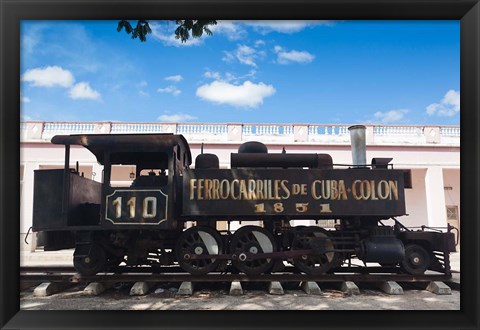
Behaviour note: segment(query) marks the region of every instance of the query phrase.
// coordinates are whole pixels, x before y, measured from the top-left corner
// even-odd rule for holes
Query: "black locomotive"
[[[455,251],[454,236],[449,227],[446,232],[425,229],[413,231],[403,226],[395,217],[405,215],[405,189],[410,187],[410,171],[393,169],[389,159],[375,157],[369,165],[365,164],[364,127],[351,127],[353,160],[350,166],[335,166],[329,154],[268,153],[267,147],[259,142],[246,142],[239,147],[238,153],[231,153],[231,169],[220,169],[217,155],[202,153],[195,158],[195,169],[189,168],[192,161],[188,144],[183,136],[170,134],[136,134],[60,135],[52,138],[52,143],[65,145],[65,169],[36,170],[34,180],[33,232],[42,232],[44,247],[46,251],[74,248],[74,266],[79,273],[89,275],[115,268],[123,262],[128,266],[148,265],[155,267],[178,265],[185,271],[197,275],[218,271],[228,271],[259,274],[277,271],[290,264],[296,273],[321,274],[334,271],[354,258],[367,263],[375,263],[411,274],[423,274],[427,269],[450,274],[449,253]],[[76,169],[69,168],[71,145],[79,145],[88,149],[104,167],[101,183],[86,178]],[[113,165],[126,165],[134,170],[131,175],[134,180],[129,187],[115,187],[110,184]],[[335,222],[334,230],[327,230],[319,226],[292,226],[290,221],[299,219],[322,221],[329,218]],[[227,229],[217,230],[218,224],[241,220],[244,225],[233,233]],[[194,225],[185,230],[186,223]]]

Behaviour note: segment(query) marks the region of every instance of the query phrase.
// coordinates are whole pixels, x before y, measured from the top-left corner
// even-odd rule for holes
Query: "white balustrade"
[[[162,133],[162,125],[154,123],[112,123],[111,128],[111,133]]]
[[[181,123],[177,124],[163,123],[109,123],[110,131],[102,132],[106,134],[111,133],[158,133],[169,132],[186,135],[188,141],[229,141],[229,124],[201,123]],[[370,131],[370,143],[378,145],[404,144],[411,145],[428,145],[423,126],[367,125],[367,131]],[[35,122],[21,122],[20,127],[21,140],[32,139],[48,140],[55,134],[95,134],[104,123],[60,122],[40,122],[40,132],[32,135],[30,131],[33,126],[36,130],[39,125],[31,125]],[[253,139],[264,142],[295,142],[295,124],[242,124],[240,140],[234,141],[248,141]],[[299,125],[303,127],[308,126],[307,137],[303,141],[311,143],[340,144],[350,144],[349,125],[314,125]],[[460,142],[460,127],[443,126],[439,128],[441,144],[458,146]]]
[[[27,133],[28,129],[28,127],[27,123],[22,123],[24,122],[20,123],[20,135],[21,137],[25,137]]]
[[[394,135],[401,136],[419,136],[423,134],[423,130],[421,127],[415,126],[374,126],[373,128],[373,132],[374,136],[390,136]]]
[[[180,134],[184,135],[190,141],[194,141],[203,142],[207,141],[211,142],[228,141],[228,125],[224,124],[177,124],[176,134]]]
[[[72,123],[60,122],[56,123],[50,122],[46,122],[44,125],[44,133],[48,133],[52,134],[63,133],[77,134],[86,133],[86,134],[90,133],[94,133],[96,123]]]
[[[259,136],[286,136],[293,135],[294,132],[293,125],[256,125],[245,124],[243,127],[243,135],[248,136],[252,135]]]
[[[308,132],[312,135],[333,135],[338,136],[349,135],[348,126],[341,125],[309,125]]]
[[[441,136],[452,137],[460,137],[460,127],[441,127],[440,130],[440,134]]]
[[[349,133],[348,129],[349,125],[308,125],[309,138],[309,142],[314,143],[342,144],[349,143],[350,141]]]
[[[244,136],[248,136],[252,135],[252,125],[243,125],[242,132],[242,133]]]
[[[209,134],[218,135],[223,135],[228,133],[228,128],[226,124],[177,124],[177,134],[182,134],[191,135],[200,134],[200,135],[204,134],[211,135]]]

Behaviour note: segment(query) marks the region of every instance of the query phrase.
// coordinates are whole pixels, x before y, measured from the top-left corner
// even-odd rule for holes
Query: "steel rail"
[[[113,273],[117,274],[130,273],[146,273],[151,274],[186,273],[178,266],[140,266],[138,267],[126,266],[111,267],[106,273]],[[362,265],[358,265],[352,264],[352,266],[345,266],[334,268],[330,273],[340,274],[344,273],[367,274],[394,274],[409,275],[407,274],[401,274],[401,271],[399,267],[366,267]],[[77,272],[74,267],[62,266],[50,266],[44,267],[36,266],[20,267],[20,273],[25,275],[30,274],[63,273],[76,274]],[[285,273],[300,274],[296,268],[292,266],[286,266],[273,272],[278,274]],[[218,271],[214,273],[236,273],[229,267],[224,271]],[[450,274],[445,274],[441,273],[441,275],[448,275]]]
[[[317,282],[340,282],[344,281],[361,282],[379,282],[386,281],[409,282],[418,282],[447,281],[451,279],[452,275],[438,274],[426,274],[420,275],[398,274],[343,274],[339,273],[335,274],[325,274],[319,275],[303,274],[281,273],[256,275],[234,274],[210,273],[206,275],[193,275],[184,273],[154,274],[137,273],[109,274],[99,274],[92,276],[84,276],[74,273],[68,274],[56,273],[20,273],[20,281],[43,281],[73,283],[98,282],[179,282],[230,282],[234,281],[247,282],[269,282],[273,281],[286,282],[314,281]]]

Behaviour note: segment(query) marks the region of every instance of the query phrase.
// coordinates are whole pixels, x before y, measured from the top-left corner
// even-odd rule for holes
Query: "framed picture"
[[[256,2],[243,0],[215,2],[210,0],[160,1],[97,1],[93,2],[61,1],[44,1],[20,2],[1,0],[2,15],[1,40],[1,70],[2,79],[0,132],[2,133],[0,154],[1,172],[1,216],[0,221],[2,305],[0,323],[2,329],[47,328],[100,328],[143,329],[225,328],[246,329],[279,328],[350,328],[354,329],[391,328],[403,329],[432,328],[475,328],[479,326],[477,315],[479,294],[477,285],[479,252],[477,241],[480,236],[478,222],[470,219],[478,219],[478,160],[480,92],[480,4],[477,0],[381,1],[317,0],[296,2],[291,0],[284,1],[264,0]],[[452,206],[449,214],[462,214],[462,250],[469,252],[462,255],[461,311],[280,311],[127,311],[28,311],[19,309],[19,236],[20,202],[19,143],[20,99],[25,97],[20,90],[20,79],[25,70],[21,66],[20,39],[22,24],[34,20],[108,20],[117,21],[130,18],[152,20],[198,19],[259,20],[454,20],[460,21],[461,63],[460,74],[461,134],[461,207]],[[90,86],[66,82],[70,96],[98,99],[100,94]],[[308,61],[310,53],[290,53],[278,45],[277,61],[291,61],[294,54],[302,59]],[[168,76],[168,85],[159,88],[158,93],[180,93],[175,84],[181,77]],[[266,88],[260,102],[274,93],[269,86],[261,86]],[[253,59],[237,56],[237,60],[249,61]],[[226,60],[236,55],[225,53]],[[125,42],[140,42],[133,40],[125,37]],[[163,112],[164,119],[172,114]],[[203,93],[209,93],[207,83]],[[219,100],[205,95],[215,102]],[[216,73],[208,71],[211,76]]]

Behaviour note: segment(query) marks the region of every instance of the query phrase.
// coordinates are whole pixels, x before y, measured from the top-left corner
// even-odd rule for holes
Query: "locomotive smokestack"
[[[364,167],[366,164],[366,127],[363,125],[355,125],[348,128],[350,132],[351,141],[351,145],[353,165],[357,167]]]

